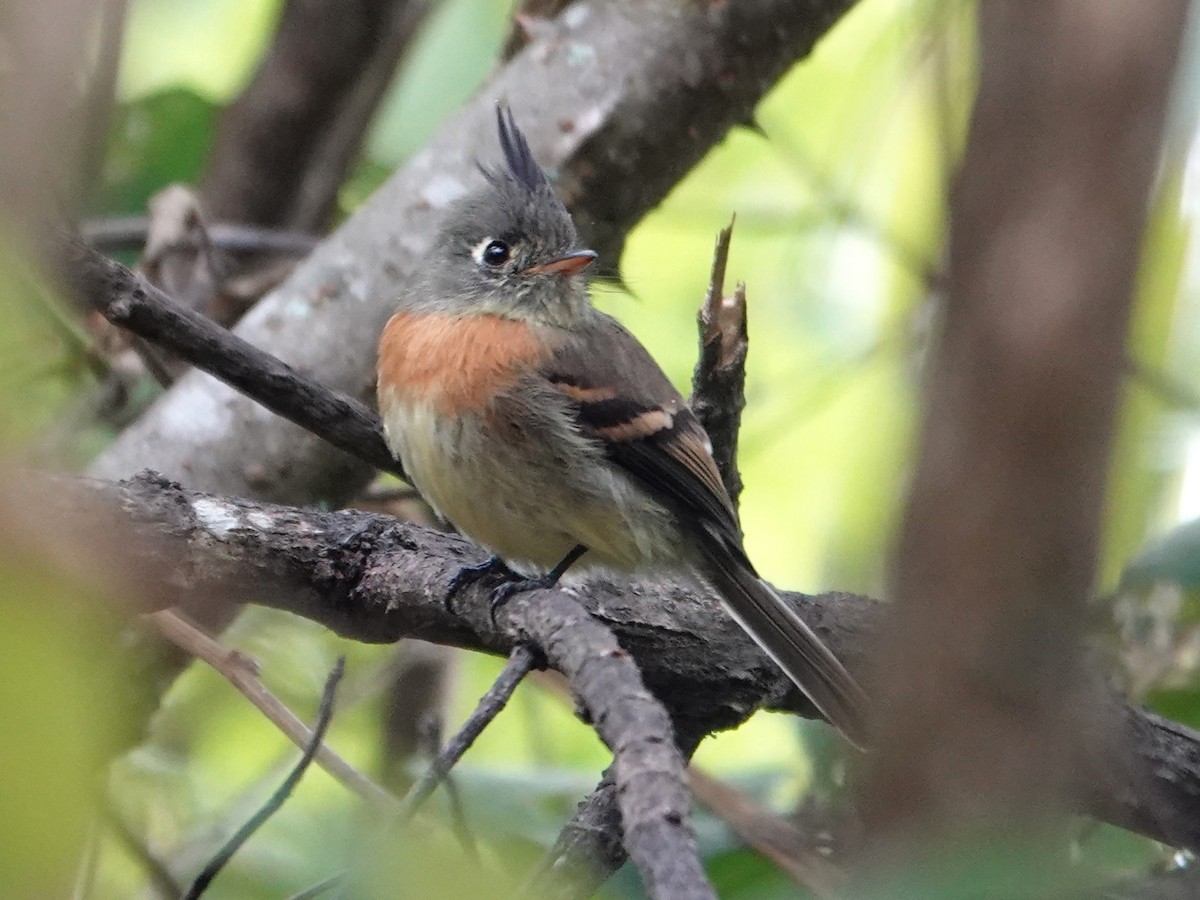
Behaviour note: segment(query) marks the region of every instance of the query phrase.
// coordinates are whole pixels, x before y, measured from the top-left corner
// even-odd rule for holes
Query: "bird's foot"
[[[508,579],[509,583],[521,580],[521,576],[514,572],[499,556],[493,555],[483,562],[478,564],[461,567],[451,580],[443,600],[446,610],[452,612],[452,600],[462,589],[483,579],[494,576]]]
[[[561,573],[552,571],[539,576],[529,577],[517,576],[495,588],[491,596],[489,610],[489,616],[492,626],[496,626],[496,613],[516,595],[530,591],[554,587],[557,583]]]
[[[566,572],[588,549],[583,545],[575,545],[554,568],[542,575],[534,577],[514,576],[512,580],[498,586],[492,593],[489,611],[490,622],[495,626],[495,616],[497,611],[517,594],[533,590],[550,588],[555,586]]]

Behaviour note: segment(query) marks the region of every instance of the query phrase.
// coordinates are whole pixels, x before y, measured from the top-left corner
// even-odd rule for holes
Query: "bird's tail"
[[[733,618],[778,665],[828,720],[849,740],[861,749],[866,745],[866,695],[842,664],[792,608],[756,576],[741,550],[731,546],[726,538],[700,528],[705,554],[704,573],[720,594]]]

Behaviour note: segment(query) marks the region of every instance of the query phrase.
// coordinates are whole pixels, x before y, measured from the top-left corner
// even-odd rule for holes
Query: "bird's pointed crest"
[[[517,126],[510,108],[497,104],[498,129],[500,142],[508,167],[509,173],[516,182],[528,192],[532,193],[549,183],[543,170],[534,157],[524,136]]]

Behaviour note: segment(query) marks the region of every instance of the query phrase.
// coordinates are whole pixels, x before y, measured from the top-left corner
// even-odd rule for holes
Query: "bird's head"
[[[581,273],[597,257],[593,251],[581,247],[572,219],[531,152],[510,111],[498,107],[498,132],[505,165],[495,168],[482,168],[487,182],[482,189],[452,205],[447,211],[431,262],[427,288],[432,294],[428,299],[449,313],[483,313],[566,325],[589,302]]]

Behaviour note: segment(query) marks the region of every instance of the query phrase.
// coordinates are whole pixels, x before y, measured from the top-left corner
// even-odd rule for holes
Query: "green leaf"
[[[1200,688],[1165,688],[1152,691],[1146,699],[1147,703],[1159,714],[1193,728],[1200,728]]]
[[[212,102],[187,89],[175,87],[120,106],[113,122],[103,182],[94,202],[95,209],[106,215],[144,213],[148,199],[168,184],[175,182],[194,183],[199,179],[209,150],[217,108]]]
[[[707,873],[718,896],[730,900],[774,900],[778,898],[792,898],[809,896],[771,863],[755,852],[744,847],[710,856],[705,861]]]

